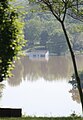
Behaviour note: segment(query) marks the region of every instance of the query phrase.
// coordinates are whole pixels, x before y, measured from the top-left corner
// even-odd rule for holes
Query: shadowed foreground
[[[20,118],[0,118],[0,120],[83,120],[83,118],[79,117],[54,117],[56,118],[52,117],[22,117]]]

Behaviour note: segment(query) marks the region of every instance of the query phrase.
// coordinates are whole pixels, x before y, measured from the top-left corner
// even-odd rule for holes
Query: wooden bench
[[[22,115],[22,109],[18,108],[20,109],[12,108],[0,108],[0,117],[21,117]]]

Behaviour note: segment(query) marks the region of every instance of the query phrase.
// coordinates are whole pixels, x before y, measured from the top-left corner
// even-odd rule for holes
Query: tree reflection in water
[[[72,80],[69,81],[70,84],[72,84],[72,89],[68,92],[71,93],[72,93],[72,99],[78,103],[80,103],[80,98],[77,86],[77,83],[75,79],[75,74],[72,75]],[[83,90],[83,71],[81,71],[80,70],[79,75],[81,82],[81,86]]]
[[[15,64],[15,69],[12,71],[13,77],[12,77],[9,79],[8,80],[9,85],[11,86],[15,86],[20,85],[21,81],[22,82],[23,73],[24,69],[23,71],[24,67],[21,61],[22,60],[18,60]]]
[[[70,94],[67,92],[70,90],[70,93],[74,93],[72,95],[73,100],[76,101],[76,99],[78,103],[80,103],[79,98],[77,92],[77,86],[74,86],[74,89],[71,90],[71,86],[72,85],[68,84],[69,79],[70,79],[73,72],[72,67],[71,60],[69,56],[54,56],[50,57],[48,61],[42,60],[44,61],[32,60],[28,59],[28,57],[26,56],[24,57],[23,57],[15,63],[16,66],[14,71],[12,71],[14,75],[14,76],[7,81],[6,80],[7,85],[5,89],[4,91],[3,89],[3,96],[1,100],[3,106],[12,106],[10,107],[17,106],[18,108],[18,105],[23,107],[25,113],[26,112],[30,112],[26,114],[29,115],[37,113],[34,111],[40,112],[43,114],[47,113],[48,114],[49,114],[51,110],[54,115],[56,113],[57,115],[62,114],[62,115],[67,112],[68,116],[71,112],[71,110],[76,110],[77,113],[79,113],[81,106],[80,108],[80,104],[78,104],[72,101]],[[83,57],[78,56],[77,59],[78,66],[79,70],[82,70],[83,66]],[[43,111],[39,108],[42,108],[43,106]],[[10,87],[12,86],[17,86],[15,87]],[[71,91],[75,90],[74,91],[74,92]],[[18,95],[19,93],[19,97]],[[63,114],[62,112],[63,110]],[[43,98],[45,99],[42,99]]]
[[[1,98],[3,94],[3,90],[5,87],[6,86],[2,83],[0,83],[0,98]]]
[[[60,80],[62,79],[63,81],[64,77],[67,81],[68,80],[70,79],[73,72],[73,70],[71,58],[70,56],[53,56],[49,57],[49,60],[48,61],[44,60],[43,61],[41,60],[31,60],[26,56],[24,57],[23,57],[15,63],[15,67],[16,66],[13,72],[14,76],[8,80],[8,82],[11,86],[15,86],[19,85],[22,81],[22,80],[26,80],[26,79],[30,81],[38,80],[39,78],[43,78],[45,80],[50,80],[48,81],[56,80]],[[78,69],[81,70],[83,67],[83,56],[77,56]],[[80,64],[81,62],[81,66]]]
[[[27,80],[31,81],[38,80],[40,78],[44,78],[44,80],[49,80],[49,81],[62,79],[67,78],[69,79],[69,76],[71,76],[72,70],[72,64],[71,66],[68,64],[71,64],[71,60],[70,57],[62,56],[54,56],[50,57],[48,61],[44,60],[43,61],[41,60],[31,60],[26,56],[24,57],[23,57],[18,61],[15,63],[16,68],[15,66],[15,69],[13,71],[14,76],[8,80],[8,82],[11,86],[15,86],[19,85],[22,81],[23,80],[27,79]]]

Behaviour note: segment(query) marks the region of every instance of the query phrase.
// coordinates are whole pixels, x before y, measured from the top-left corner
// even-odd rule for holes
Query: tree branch
[[[46,2],[45,0],[42,0],[44,4],[48,5],[47,6],[55,17],[58,21],[61,21],[60,17],[58,15],[53,9],[53,7],[49,1]]]
[[[62,22],[63,21],[64,22],[67,10],[67,4],[68,3],[64,2],[64,10],[65,8],[63,18]]]

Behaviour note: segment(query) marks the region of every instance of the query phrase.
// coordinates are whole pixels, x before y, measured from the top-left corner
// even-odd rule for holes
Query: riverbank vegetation
[[[23,16],[25,16],[24,19],[25,24],[24,31],[24,35],[27,43],[25,49],[27,49],[27,51],[30,51],[36,49],[45,49],[49,50],[51,56],[52,55],[64,55],[69,53],[69,51],[66,41],[65,43],[65,38],[63,32],[59,23],[55,18],[50,12],[45,12],[41,11],[41,12],[35,10],[34,7],[38,7],[36,5],[32,4],[28,4],[28,0],[22,1],[24,0],[16,0],[17,2],[16,1],[15,5],[22,6],[25,8],[21,10],[28,12]],[[72,47],[76,54],[79,53],[83,53],[83,39],[82,41],[83,35],[83,22],[76,20],[68,16],[66,18],[66,29],[68,33],[69,38],[71,41]]]
[[[59,24],[50,13],[45,14],[45,13],[30,13],[26,15],[25,20],[25,30],[24,28],[25,39],[28,40],[28,48],[27,46],[25,47],[29,50],[40,49],[45,49],[49,50],[50,54],[53,55],[51,54],[59,55],[68,54],[68,47],[65,41],[64,35],[61,29],[61,26]],[[79,22],[75,20],[75,21],[71,18],[67,17],[67,22],[66,24],[69,36],[70,36],[70,40],[72,41],[72,46],[73,50],[77,53],[82,53],[83,49],[83,42],[82,40],[83,32],[81,31],[82,27],[82,22]],[[78,27],[81,26],[81,29],[78,30]],[[33,37],[32,35],[33,33]]]

